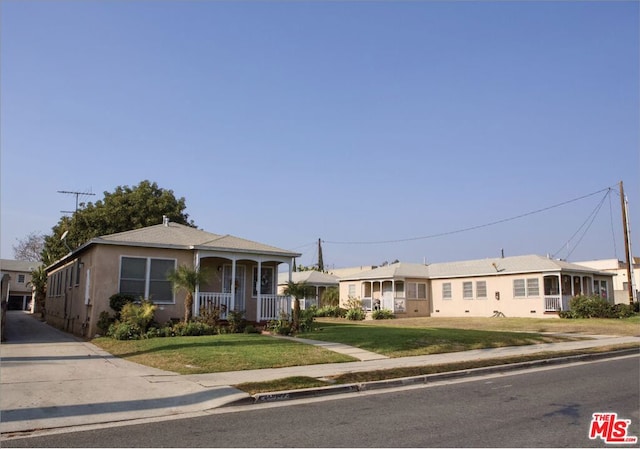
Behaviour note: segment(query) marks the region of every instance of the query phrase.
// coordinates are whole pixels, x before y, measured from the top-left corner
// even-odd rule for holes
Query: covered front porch
[[[392,280],[379,280],[363,281],[361,284],[361,297],[362,305],[365,311],[382,310],[380,309],[389,310],[395,313],[402,313],[406,312],[405,282],[402,280]]]
[[[230,312],[243,312],[245,318],[249,321],[259,323],[280,318],[284,314],[291,315],[291,297],[277,294],[277,278],[278,266],[282,263],[287,263],[291,274],[292,258],[275,255],[266,255],[262,256],[210,251],[201,251],[197,253],[195,263],[208,274],[206,281],[197,286],[194,298],[193,315],[197,316],[207,312],[215,312],[223,320],[228,319]]]
[[[592,275],[588,275],[581,273],[558,273],[544,276],[544,292],[545,312],[552,312],[565,311],[569,310],[569,301],[575,296],[597,294],[606,299],[608,288],[606,280],[596,280]]]

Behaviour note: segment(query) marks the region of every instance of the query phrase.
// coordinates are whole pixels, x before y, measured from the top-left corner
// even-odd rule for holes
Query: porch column
[[[392,279],[391,281],[392,285],[391,290],[392,310],[395,314],[395,279]]]
[[[199,287],[199,281],[196,285],[195,289],[193,305],[191,306],[195,309],[191,312],[194,317],[199,315],[200,306]],[[199,271],[200,269],[200,254],[197,250],[195,254],[194,261],[195,269]]]
[[[256,318],[259,323],[261,320],[261,288],[261,260],[258,260],[257,273],[256,279],[254,279],[257,295],[256,299],[257,303],[257,316]]]
[[[231,287],[231,301],[230,308],[235,311],[235,298],[236,290],[235,286],[236,280],[236,261],[234,257],[232,260]]]

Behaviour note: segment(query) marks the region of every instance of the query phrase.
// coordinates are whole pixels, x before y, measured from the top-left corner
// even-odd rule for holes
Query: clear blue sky
[[[49,233],[62,214],[75,207],[75,198],[56,191],[92,191],[98,195],[80,199],[93,202],[120,185],[134,186],[146,178],[186,199],[186,211],[199,227],[214,233],[227,233],[304,253],[298,263],[315,263],[317,238],[324,239],[324,262],[335,267],[375,264],[396,259],[407,262],[441,262],[508,255],[549,254],[572,260],[624,257],[619,195],[600,193],[547,211],[466,232],[419,239],[514,217],[613,187],[622,179],[629,199],[634,251],[640,254],[639,2],[623,2],[399,2],[47,1],[1,1],[1,257],[12,258],[15,243],[32,232]],[[334,242],[376,242],[407,239],[397,243],[347,244]]]

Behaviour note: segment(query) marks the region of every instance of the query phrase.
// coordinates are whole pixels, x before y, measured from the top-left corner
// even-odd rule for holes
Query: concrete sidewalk
[[[254,382],[294,376],[306,376],[320,378],[345,373],[493,358],[547,351],[560,351],[626,343],[639,343],[640,337],[597,336],[593,339],[560,343],[478,350],[403,358],[389,358],[343,345],[296,338],[295,340],[351,355],[363,361],[271,369],[241,371],[184,376],[140,365],[114,357],[95,346],[57,330],[23,312],[10,312],[7,316],[7,341],[0,346],[0,432],[5,439],[12,433],[150,418],[163,417],[207,410],[250,399],[249,395],[230,386],[245,382]]]

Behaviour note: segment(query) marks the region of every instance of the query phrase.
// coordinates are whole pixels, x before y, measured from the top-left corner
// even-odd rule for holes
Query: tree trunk
[[[294,303],[293,318],[292,329],[293,333],[297,333],[299,331],[300,309],[300,302],[298,298],[294,296]]]
[[[191,320],[192,316],[193,301],[193,297],[192,293],[187,293],[185,300],[185,323],[189,322]]]

